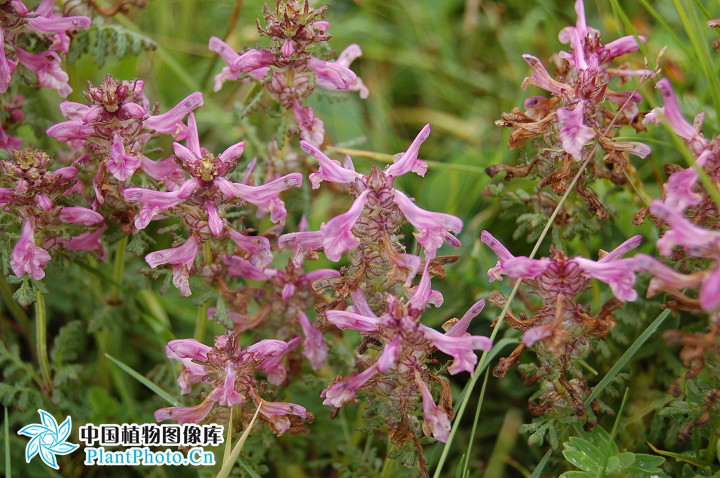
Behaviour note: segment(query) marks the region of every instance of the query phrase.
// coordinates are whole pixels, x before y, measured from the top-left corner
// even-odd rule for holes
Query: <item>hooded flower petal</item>
[[[316,83],[319,87],[332,90],[346,90],[350,89],[357,79],[355,73],[343,66],[337,63],[321,60],[312,56],[307,60],[307,65],[316,75]]]
[[[187,296],[191,294],[189,286],[189,273],[194,263],[195,258],[197,254],[198,238],[192,234],[184,244],[178,247],[158,251],[148,254],[145,258],[147,263],[153,268],[163,264],[169,264],[173,265],[173,281],[175,286],[181,291],[182,295]]]
[[[659,89],[664,100],[664,106],[654,109],[644,117],[643,123],[646,124],[649,122],[658,123],[661,116],[664,116],[670,126],[676,134],[688,141],[696,137],[699,134],[695,127],[685,120],[680,110],[670,82],[666,77],[657,82],[656,87]]]
[[[472,374],[474,371],[474,367],[477,362],[477,357],[473,350],[480,350],[487,351],[492,348],[492,343],[488,337],[467,335],[461,336],[449,336],[423,325],[419,325],[419,329],[434,346],[446,354],[453,356],[454,360],[448,369],[449,373],[456,374],[462,371],[466,371]]]
[[[135,228],[142,229],[147,226],[154,216],[165,210],[181,203],[195,191],[199,187],[196,179],[191,179],[183,183],[180,188],[175,191],[169,192],[163,192],[140,188],[128,188],[123,191],[123,196],[126,201],[135,201],[141,203],[141,209],[135,217]]]
[[[557,119],[562,126],[559,135],[564,150],[573,156],[576,161],[582,160],[582,149],[585,144],[595,137],[593,130],[584,125],[584,108],[581,102],[578,102],[574,109],[559,108],[557,111]]]
[[[406,195],[399,191],[395,190],[393,197],[393,202],[398,206],[405,217],[419,232],[415,234],[418,242],[424,246],[426,257],[431,258],[435,257],[436,252],[446,239],[446,234],[450,231],[458,233],[462,230],[463,224],[459,218],[445,213],[437,213],[424,210],[416,206]]]
[[[60,209],[60,219],[64,222],[73,224],[77,224],[89,226],[97,224],[103,221],[103,216],[95,211],[79,206],[73,206],[71,207],[64,207]]]
[[[154,418],[158,422],[169,420],[177,421],[181,425],[185,423],[199,423],[207,417],[216,401],[220,398],[221,393],[218,389],[214,389],[202,403],[196,406],[188,407],[171,407],[158,409],[154,414]]]
[[[267,280],[273,277],[277,274],[277,271],[273,269],[261,269],[257,267],[250,262],[238,256],[231,256],[233,257],[224,256],[223,260],[227,267],[228,274],[233,277],[242,277],[254,280]]]
[[[377,365],[380,372],[385,372],[391,369],[394,365],[402,348],[401,337],[399,336],[395,336],[390,343],[387,344],[378,359]]]
[[[223,188],[223,192],[231,192],[238,197],[257,206],[261,207],[270,211],[271,215],[271,221],[284,224],[287,213],[284,202],[278,198],[281,192],[293,187],[299,187],[302,183],[302,175],[299,173],[292,173],[260,186],[251,186],[239,183],[231,183],[221,178],[216,179],[215,183],[220,183],[219,187]]]
[[[261,269],[263,269],[269,265],[273,257],[270,251],[270,242],[266,237],[260,236],[248,236],[236,231],[231,228],[226,228],[230,237],[238,246],[251,254],[249,261],[251,264]]]
[[[301,139],[315,146],[320,146],[324,140],[324,124],[319,118],[315,117],[313,109],[309,106],[302,108],[296,98],[293,106],[293,110],[298,126]]]
[[[423,429],[427,435],[431,435],[440,442],[447,442],[451,428],[449,418],[446,413],[438,408],[434,401],[431,393],[424,381],[421,378],[417,371],[415,371],[415,380],[421,393],[423,409],[424,419]]]
[[[303,354],[310,362],[313,370],[317,370],[323,367],[329,350],[327,344],[325,343],[321,332],[311,324],[304,312],[298,310],[296,313],[305,338],[303,345]]]
[[[144,122],[144,126],[159,133],[168,134],[172,134],[177,140],[185,139],[187,133],[183,122],[183,118],[193,111],[204,104],[203,97],[201,92],[193,92],[174,107],[165,113],[148,117]]]
[[[338,382],[322,391],[320,396],[326,399],[323,402],[324,405],[335,407],[341,407],[354,401],[356,390],[360,388],[378,372],[378,365],[374,364],[358,375],[352,376]]]
[[[411,171],[416,173],[421,176],[424,176],[427,170],[427,165],[424,161],[418,160],[419,148],[430,135],[430,125],[427,123],[416,137],[408,149],[400,155],[398,160],[393,164],[386,168],[385,172],[388,176],[397,177],[405,174]]]
[[[352,230],[359,218],[364,208],[370,190],[366,190],[358,196],[351,207],[347,212],[337,216],[321,226],[321,230],[323,237],[323,245],[325,254],[328,259],[335,262],[339,261],[342,253],[357,246],[359,242],[352,233]]]
[[[321,181],[329,181],[342,184],[348,184],[357,179],[363,176],[353,170],[342,167],[338,161],[330,159],[313,144],[300,140],[300,146],[303,151],[313,157],[318,161],[320,168],[316,173],[310,174],[309,178],[311,182],[313,189],[318,189]]]

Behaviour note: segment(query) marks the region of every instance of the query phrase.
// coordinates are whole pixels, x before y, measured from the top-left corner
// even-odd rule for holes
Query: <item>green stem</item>
[[[389,439],[388,441],[387,454],[384,461],[381,472],[380,478],[390,478],[392,475],[392,471],[394,467],[395,462],[395,458],[390,458],[389,456],[392,451],[396,448]]]
[[[194,335],[195,340],[202,343],[207,325],[207,312],[209,305],[209,301],[205,301],[198,310],[198,313]],[[209,241],[203,243],[204,261],[207,266],[212,263],[212,254],[211,245]]]
[[[52,380],[47,350],[46,324],[46,311],[44,297],[39,290],[35,287],[35,294],[36,300],[35,304],[36,320],[36,347],[38,360],[40,367],[44,386],[48,392],[52,389]]]
[[[34,358],[36,353],[35,346],[32,335],[32,324],[25,311],[15,300],[13,297],[13,291],[4,274],[0,274],[0,293],[3,302],[22,329]]]
[[[113,272],[113,279],[118,285],[114,285],[111,290],[111,303],[114,305],[120,305],[120,298],[122,281],[124,273],[126,250],[128,242],[128,235],[124,236],[118,241],[114,259]]]

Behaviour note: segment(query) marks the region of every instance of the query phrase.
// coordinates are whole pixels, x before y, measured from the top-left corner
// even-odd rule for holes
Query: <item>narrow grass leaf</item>
[[[239,461],[239,455],[250,432],[256,421],[262,406],[263,402],[261,401],[252,419],[234,447],[227,460],[224,460],[222,467],[216,478],[227,478],[230,474],[235,462]]]
[[[170,394],[148,379],[144,376],[122,362],[108,354],[105,354],[106,357],[127,373],[173,406],[179,406],[180,402]]]
[[[550,449],[549,448],[530,476],[530,478],[539,478],[551,455],[552,450]]]
[[[658,328],[662,323],[670,314],[670,309],[666,309],[660,314],[656,318],[631,345],[603,378],[594,388],[585,402],[585,408],[590,407],[593,401],[615,377],[632,358],[639,349]]]
[[[5,455],[5,476],[8,478],[12,478],[12,473],[10,455],[10,438],[9,429],[8,412],[7,407],[4,407],[4,423]]]
[[[677,453],[663,450],[656,448],[653,444],[648,441],[647,444],[654,452],[662,456],[666,456],[695,466],[700,468],[709,470],[711,468],[705,465],[700,459]]]

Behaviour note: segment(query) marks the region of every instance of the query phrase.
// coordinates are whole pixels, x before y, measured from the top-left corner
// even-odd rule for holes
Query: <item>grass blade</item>
[[[7,407],[4,407],[4,423],[5,453],[5,476],[8,478],[12,478],[12,473],[10,455],[10,440],[9,427],[8,414]]]
[[[551,455],[551,449],[548,449],[548,450],[543,457],[534,470],[530,477],[531,478],[539,478]]]
[[[236,461],[239,461],[239,455],[250,432],[256,421],[263,403],[261,400],[252,419],[234,447],[227,460],[224,460],[222,467],[216,478],[227,478],[229,475]],[[246,467],[246,471],[250,467]]]
[[[104,355],[124,371],[169,403],[174,406],[179,406],[180,402],[175,398],[156,384],[151,381],[122,362],[108,354]]]
[[[593,401],[615,377],[632,358],[639,349],[658,328],[662,323],[670,314],[670,309],[666,309],[660,314],[656,318],[631,345],[597,385],[593,389],[591,393],[585,402],[585,408],[590,407]]]

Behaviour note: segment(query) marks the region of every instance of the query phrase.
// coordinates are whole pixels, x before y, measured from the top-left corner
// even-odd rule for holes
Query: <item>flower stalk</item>
[[[52,380],[47,350],[47,321],[44,297],[38,288],[35,288],[36,335],[36,346],[38,361],[41,371],[45,391],[48,392],[52,389]]]

